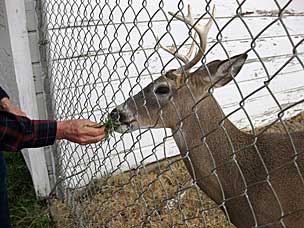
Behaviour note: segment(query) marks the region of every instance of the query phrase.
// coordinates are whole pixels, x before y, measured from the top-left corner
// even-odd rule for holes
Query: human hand
[[[26,113],[25,113],[13,104],[10,101],[7,97],[1,99],[1,105],[4,111],[9,112],[13,114],[18,116],[22,116],[26,117]]]
[[[106,131],[104,127],[96,128],[90,126],[96,126],[96,123],[89,120],[82,119],[76,120],[57,121],[57,129],[56,138],[59,139],[66,139],[72,142],[79,143],[77,144],[84,145],[92,143],[96,143],[100,141],[105,138],[106,134]]]

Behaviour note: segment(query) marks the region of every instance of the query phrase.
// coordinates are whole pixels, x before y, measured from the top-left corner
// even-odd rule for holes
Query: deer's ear
[[[247,58],[247,54],[245,53],[233,57],[229,59],[220,62],[216,62],[216,66],[211,65],[211,66],[208,65],[213,63],[211,62],[206,66],[210,69],[210,68],[214,68],[210,70],[211,75],[212,74],[211,78],[213,83],[215,87],[221,87],[225,85],[231,81],[240,71]],[[205,81],[209,81],[210,83],[210,78],[208,74],[204,79]]]

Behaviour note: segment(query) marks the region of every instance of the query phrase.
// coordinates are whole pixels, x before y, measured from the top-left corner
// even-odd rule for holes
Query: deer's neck
[[[269,221],[269,214],[264,213],[265,204],[270,205],[269,210],[274,219],[280,216],[281,212],[278,208],[277,204],[272,204],[275,200],[274,194],[268,187],[266,183],[269,173],[265,168],[271,172],[271,182],[282,203],[283,207],[287,211],[292,211],[296,204],[303,205],[302,198],[295,195],[302,195],[299,193],[293,195],[296,200],[290,204],[290,198],[291,194],[283,186],[298,186],[302,181],[297,182],[298,172],[290,162],[295,154],[294,148],[297,148],[297,154],[303,152],[304,144],[304,135],[303,131],[291,133],[292,141],[284,134],[276,133],[259,135],[258,138],[242,132],[235,127],[228,119],[220,126],[223,116],[222,112],[215,101],[211,98],[207,98],[197,105],[196,114],[192,113],[190,109],[185,112],[183,118],[184,120],[182,125],[174,129],[174,137],[179,148],[187,169],[199,187],[212,199],[219,205],[224,205],[228,213],[230,220],[238,227],[252,227],[254,223],[251,206],[254,205],[254,210],[257,215],[258,221]],[[304,172],[304,163],[301,159],[297,164],[300,170]],[[292,191],[297,191],[297,188],[292,188]],[[248,198],[252,204],[249,205]],[[245,191],[248,195],[244,195]]]
[[[174,137],[184,159],[188,170],[194,179],[196,179],[199,186],[214,200],[218,203],[223,199],[221,187],[223,187],[226,194],[231,196],[235,194],[235,189],[241,190],[242,186],[241,176],[237,167],[233,162],[234,152],[251,141],[250,136],[242,132],[235,127],[233,123],[226,119],[222,122],[224,115],[217,103],[213,98],[209,97],[199,103],[195,113],[190,110],[185,112],[183,124],[175,129]],[[222,185],[219,185],[219,178]]]

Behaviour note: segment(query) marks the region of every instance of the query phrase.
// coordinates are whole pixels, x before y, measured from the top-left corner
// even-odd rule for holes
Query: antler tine
[[[196,41],[197,33],[195,33],[193,39],[192,43],[191,44],[190,48],[187,54],[186,55],[186,56],[188,60],[189,63],[190,56],[191,57],[193,52],[196,45]]]
[[[196,34],[195,32],[192,43],[191,44],[190,48],[187,54],[186,55],[186,56],[188,60],[189,63],[189,60],[194,50],[196,42],[195,41],[197,36],[197,32]],[[188,13],[187,17],[192,24],[194,24],[194,19],[192,15],[192,8],[190,4],[188,4]]]
[[[175,46],[174,42],[170,48],[168,48],[164,46],[160,43],[159,44],[160,47],[167,52],[178,58],[182,61],[184,62],[184,64],[188,63],[194,49],[195,45],[195,40],[197,36],[197,33],[195,33],[194,36],[191,46],[187,54],[185,55],[182,54],[178,52],[176,45]],[[192,14],[192,9],[190,5],[188,5],[188,13],[187,17],[189,21],[193,24],[194,24],[194,20]]]
[[[200,47],[198,51],[192,60],[188,62],[183,66],[175,70],[179,73],[184,72],[182,71],[187,71],[193,67],[202,57],[204,55],[207,44],[207,36],[210,29],[212,25],[214,14],[215,16],[215,8],[214,6],[212,12],[212,16],[204,27],[199,22],[195,23],[192,17],[191,8],[188,4],[188,15],[185,17],[169,12],[169,14],[177,19],[186,23],[192,27],[196,32],[199,36],[200,42]],[[190,57],[194,48],[194,47],[191,46],[190,51],[189,49]],[[192,41],[195,42],[195,40]],[[192,47],[192,52],[191,50]]]
[[[178,52],[176,47],[173,43],[172,46],[169,48],[168,48],[164,46],[160,43],[159,44],[159,45],[162,49],[178,58],[185,63],[185,64],[189,62],[189,58],[186,58],[188,57],[183,55],[179,53]]]

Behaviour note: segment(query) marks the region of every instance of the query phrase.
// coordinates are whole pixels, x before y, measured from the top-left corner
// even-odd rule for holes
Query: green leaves
[[[109,114],[106,118],[99,123],[95,125],[91,126],[88,127],[98,128],[105,127],[106,133],[106,135],[105,140],[109,140],[110,136],[113,136],[114,131],[117,126],[118,128],[118,124],[114,122],[110,115]]]

